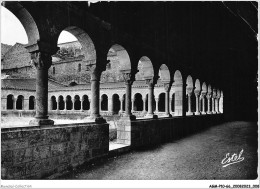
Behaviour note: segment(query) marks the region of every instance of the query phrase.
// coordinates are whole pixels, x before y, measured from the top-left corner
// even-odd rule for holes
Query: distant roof
[[[6,53],[12,46],[13,45],[9,45],[1,43],[1,60]]]
[[[27,90],[30,91],[35,91],[36,89],[36,80],[34,79],[20,79],[8,78],[6,79],[1,79],[1,88],[4,89]],[[73,86],[67,86],[59,83],[49,78],[49,82],[48,87],[49,91],[69,91],[74,90],[72,91],[85,90],[90,90],[90,84],[80,84]],[[125,88],[125,83],[123,82],[112,82],[108,83],[101,83],[100,86],[101,89],[123,88]],[[133,87],[136,88],[140,87],[141,88],[146,88],[147,84],[143,81],[136,81],[134,82],[133,83]],[[158,80],[157,85],[157,86],[161,86],[162,84],[160,80]]]

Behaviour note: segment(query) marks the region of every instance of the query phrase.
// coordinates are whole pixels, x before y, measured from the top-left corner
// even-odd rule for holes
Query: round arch
[[[104,93],[101,97],[101,110],[104,111],[108,111],[108,96],[105,94]]]
[[[118,94],[114,94],[112,95],[112,99],[113,105],[112,103],[113,109],[113,114],[118,114],[120,110],[120,102],[119,95]]]
[[[61,94],[58,98],[58,109],[60,110],[64,110],[65,109],[65,105],[64,98]]]
[[[19,110],[23,110],[24,108],[24,96],[23,95],[19,95],[17,98],[16,103],[16,109]]]
[[[9,110],[15,109],[14,108],[14,96],[11,94],[10,93],[7,97],[7,104],[6,108]]]
[[[82,104],[83,107],[81,108],[84,110],[89,110],[90,108],[90,104],[89,99],[87,95],[83,95],[82,100],[83,101]]]
[[[149,78],[149,79],[154,77],[154,70],[153,65],[151,61],[147,56],[143,56],[143,58],[142,56],[138,62],[138,66],[137,69],[138,71],[136,75],[135,74],[135,79],[138,80],[143,80],[147,78]]]
[[[75,95],[74,98],[74,110],[80,110],[81,108],[81,103],[79,95]]]
[[[72,110],[73,105],[71,96],[69,95],[67,95],[66,98],[66,110]]]
[[[139,93],[135,93],[134,98],[134,111],[143,111],[143,102],[142,95]]]
[[[165,112],[165,93],[160,93],[158,99],[158,111],[161,112]]]
[[[57,110],[57,103],[56,98],[57,97],[53,96],[51,98],[51,110]]]
[[[34,110],[35,108],[35,97],[34,96],[30,96],[29,99],[29,110]]]

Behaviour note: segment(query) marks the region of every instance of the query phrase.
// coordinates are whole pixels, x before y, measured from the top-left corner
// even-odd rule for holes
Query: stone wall
[[[90,123],[88,124],[82,124],[60,125],[42,127],[34,126],[35,127],[5,128],[1,128],[1,167],[2,179],[37,179],[59,174],[98,157],[106,155],[109,150],[109,128],[107,123],[101,124]]]
[[[130,120],[124,119],[119,120],[118,124],[117,137],[119,142],[125,144],[131,144],[131,148],[136,148],[141,147],[152,146],[167,142],[177,138],[184,137],[188,135],[202,130],[209,127],[220,123],[224,121],[223,114],[218,114],[214,115],[207,115],[183,117],[166,118],[150,119],[138,119],[130,122]]]

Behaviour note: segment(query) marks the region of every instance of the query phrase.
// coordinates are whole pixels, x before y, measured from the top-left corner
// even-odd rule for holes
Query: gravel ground
[[[124,180],[147,179],[158,180],[156,179],[166,180],[170,179],[175,180],[217,179],[257,179],[257,173],[258,157],[257,150],[258,146],[257,139],[257,124],[246,122],[230,122],[213,127],[200,133],[189,136],[185,138],[168,143],[152,149],[134,151],[115,157],[110,158],[88,166],[82,167],[58,179],[72,179],[88,180],[92,179],[97,180],[101,179],[118,180],[122,179]],[[230,165],[223,168],[221,162],[228,152],[231,154],[235,153],[239,154],[242,149],[244,160],[238,163]]]

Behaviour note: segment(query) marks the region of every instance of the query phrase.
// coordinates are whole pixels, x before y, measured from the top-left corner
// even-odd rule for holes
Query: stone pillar
[[[101,74],[97,69],[95,65],[91,65],[93,66],[89,67],[91,72],[91,107],[91,113],[90,117],[88,117],[89,120],[97,122],[105,122],[105,120],[101,117],[100,112],[100,77]]]
[[[120,100],[120,111],[122,114],[123,110],[123,96]]]
[[[207,97],[208,103],[208,107],[207,114],[212,114],[210,107],[211,95],[212,94],[208,94]]]
[[[193,115],[193,112],[191,110],[191,97],[193,88],[188,88],[187,87],[186,92],[188,96],[188,113],[187,111],[186,115]]]
[[[224,97],[222,92],[220,97],[219,104],[219,109],[220,113],[223,113],[223,97]]]
[[[197,91],[195,91],[196,101],[196,110],[195,115],[200,115],[199,108],[199,92]]]
[[[108,112],[112,114],[112,116],[114,112],[113,107],[113,98],[112,97],[108,97]]]
[[[170,113],[171,115],[172,111],[172,98],[170,98],[169,101],[170,105],[169,103]]]
[[[146,97],[144,97],[143,100],[143,112],[146,112]]]
[[[216,114],[215,107],[215,97],[213,95],[212,100],[212,113],[215,114]]]
[[[206,114],[205,109],[205,99],[206,93],[202,93],[201,95],[202,99],[202,114],[205,115]]]
[[[169,94],[171,86],[170,83],[164,83],[165,95],[165,115],[163,116],[168,117],[172,117],[170,113],[170,102],[169,98],[170,100]]]
[[[50,67],[52,63],[52,59],[51,55],[55,53],[51,53],[37,49],[38,50],[31,52],[30,50],[31,56],[31,60],[34,65],[36,68],[36,73],[37,71],[36,78],[36,112],[35,119],[34,119],[30,121],[30,125],[53,125],[55,121],[48,119],[48,70]],[[40,42],[38,40],[38,46]],[[39,45],[38,48],[40,48]]]
[[[154,89],[154,80],[152,79],[146,79],[146,84],[148,84],[148,88],[149,92],[148,97],[148,112],[145,117],[148,118],[156,118],[159,116],[155,115],[154,114],[153,109],[153,105]]]
[[[49,111],[53,109],[53,107],[52,100],[50,98],[48,101],[48,107]],[[34,102],[34,106],[35,108],[35,104]]]
[[[29,99],[24,99],[24,103],[23,110],[29,110]]]
[[[72,109],[70,110],[74,111],[75,109],[74,104],[75,106],[75,99],[73,99],[71,100],[72,104]]]
[[[155,102],[156,106],[155,112],[159,112],[158,107],[159,99],[157,98],[155,98]]]
[[[175,107],[174,116],[183,116],[183,108],[184,110],[183,103],[183,83],[180,81],[176,81],[174,82],[175,94]]]
[[[134,108],[134,99],[132,99],[131,103],[132,107],[131,108],[132,112],[135,111]]]
[[[81,99],[81,107],[80,111],[83,111],[83,96]]]
[[[131,73],[129,73],[125,72],[124,74],[123,72],[123,75],[126,87],[125,102],[125,112],[124,117],[130,118],[130,120],[136,119],[136,118],[133,114],[132,116],[131,109],[131,96],[132,84],[133,82],[131,78]]]

